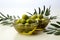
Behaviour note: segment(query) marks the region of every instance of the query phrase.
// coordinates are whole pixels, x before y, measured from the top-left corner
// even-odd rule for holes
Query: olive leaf
[[[52,16],[51,15],[50,20],[55,19],[58,17],[56,16]]]
[[[39,15],[41,12],[41,10],[39,6]]]
[[[60,22],[57,21],[58,24],[60,24]]]
[[[45,12],[45,6],[44,4],[43,9]]]
[[[45,6],[44,4],[43,9],[41,12],[42,16],[45,12]]]
[[[37,14],[37,12],[35,8],[34,10],[34,14],[32,15]]]
[[[16,17],[21,18],[19,16]]]
[[[51,25],[57,28],[60,28],[60,26],[56,24],[51,23]]]
[[[8,17],[9,17],[8,13],[7,16]]]
[[[41,13],[43,16],[44,12],[43,9]]]
[[[34,14],[32,14],[28,12],[27,11],[28,14],[32,15]]]
[[[16,19],[16,18],[13,14],[13,18]]]
[[[1,21],[9,19],[7,18],[3,18],[1,19],[0,20]]]
[[[3,22],[0,23],[4,25],[9,25],[13,23],[7,21],[3,21]]]
[[[48,30],[46,29],[47,31],[46,32],[47,32],[47,34],[54,34],[54,35],[60,35],[60,22],[58,21],[56,22],[57,24],[51,23],[52,26],[54,26],[54,27],[48,27]],[[57,24],[59,24],[58,26]],[[55,27],[55,28],[54,28]],[[49,30],[49,31],[48,31]]]
[[[50,14],[50,9],[47,8],[45,14],[45,16],[49,16]]]
[[[4,15],[3,15],[0,11],[0,13],[3,17],[7,17]]]
[[[54,30],[58,30],[55,28],[48,27],[48,29]]]
[[[60,35],[60,31],[58,31],[53,34],[55,35]]]
[[[54,30],[47,32],[47,34],[52,34],[56,31]]]
[[[17,18],[14,16],[10,16],[8,13],[6,16],[0,12],[1,16],[0,17],[0,24],[7,25],[9,25],[13,23],[12,21]],[[17,16],[18,18],[20,17],[18,16]]]
[[[2,17],[0,16],[0,18],[4,18]]]
[[[53,30],[46,30],[46,29],[42,32],[48,32]]]

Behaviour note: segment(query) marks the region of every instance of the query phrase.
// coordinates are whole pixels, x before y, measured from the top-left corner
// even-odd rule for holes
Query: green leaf
[[[12,22],[13,19],[11,15],[9,18]]]
[[[3,19],[0,19],[1,22]]]
[[[42,32],[48,32],[53,30],[45,30]]]
[[[56,24],[52,24],[51,22],[51,25],[57,28],[60,28],[60,26]]]
[[[49,16],[50,14],[50,9],[47,8],[45,14],[45,16]]]
[[[1,19],[0,20],[1,21],[9,19],[7,18],[3,18]]]
[[[14,19],[17,19],[15,18],[17,17],[13,16]]]
[[[45,6],[44,4],[43,10],[45,11]]]
[[[56,31],[53,30],[48,32],[46,33],[48,34],[52,34]]]
[[[60,35],[60,31],[58,31],[53,34],[55,35]]]
[[[35,8],[34,10],[34,14],[32,15],[37,14],[37,12]]]
[[[1,23],[1,24],[6,25],[10,25],[11,23],[12,22],[4,21],[2,22]]]
[[[11,20],[12,20],[12,16],[9,16],[7,13],[7,18]]]
[[[39,15],[41,12],[41,10],[39,6]]]
[[[58,30],[56,28],[48,27],[48,29],[54,30]]]
[[[52,17],[51,15],[50,19],[53,20],[51,19],[56,19],[57,17],[58,16],[54,16]]]
[[[7,17],[4,15],[3,15],[0,11],[0,13],[3,17]]]
[[[41,13],[43,16],[44,12],[43,9]]]
[[[60,24],[60,22],[57,21],[58,24]]]
[[[1,23],[8,23],[8,21],[4,21]]]
[[[8,19],[9,17],[9,15],[7,14]]]
[[[19,16],[16,17],[21,18]]]
[[[28,12],[27,11],[28,14],[32,15],[34,14],[32,14]]]
[[[1,15],[0,18],[3,18]]]
[[[13,23],[12,20],[13,20],[12,16],[11,16],[7,14],[7,16],[3,15],[0,11],[1,17],[0,15],[0,20],[1,22],[0,23],[4,25],[9,25]],[[13,15],[14,19],[16,19],[15,15],[14,17]]]
[[[12,16],[10,16],[10,19],[12,19]]]

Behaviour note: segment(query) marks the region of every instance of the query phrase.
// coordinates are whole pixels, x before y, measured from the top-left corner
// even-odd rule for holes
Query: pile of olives
[[[45,11],[45,5],[43,9],[44,10],[40,10],[40,7],[39,9],[39,13],[37,13],[36,8],[33,14],[30,15],[32,16],[29,16],[25,14],[22,15],[22,18],[18,19],[14,21],[14,26],[16,30],[20,33],[25,34],[33,34],[35,31],[35,34],[37,30],[38,31],[44,30],[48,23],[49,23],[50,19],[43,16],[46,15],[44,16],[49,16],[50,14],[50,8],[47,8]],[[29,14],[30,14],[30,13],[29,12]]]
[[[25,14],[21,16],[23,17],[20,19],[15,20],[14,24],[15,22],[15,29],[20,33],[26,34],[30,33],[28,34],[34,34],[32,33],[36,30],[43,30],[45,28],[49,21],[49,19],[43,17],[43,15],[40,15],[36,14],[38,15],[35,14],[31,16],[29,16]]]

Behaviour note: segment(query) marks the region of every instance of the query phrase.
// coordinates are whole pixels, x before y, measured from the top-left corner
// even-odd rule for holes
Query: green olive
[[[38,18],[42,19],[40,18],[43,18],[43,15],[40,15],[39,13]]]
[[[28,31],[29,31],[30,27],[30,24],[29,23],[25,23],[25,30]]]
[[[44,18],[40,19],[43,21],[41,22],[47,24],[49,21],[49,19]]]
[[[27,19],[26,22],[29,23],[33,23],[35,21],[31,19]]]
[[[19,19],[14,22],[17,24],[21,23],[21,19]]]
[[[40,20],[44,21],[47,19],[43,18]]]
[[[21,19],[21,23],[24,23],[22,24],[26,23],[26,20],[25,19]]]
[[[30,25],[28,24],[30,23],[25,23],[26,26]]]
[[[39,18],[34,19],[37,21],[42,20]]]
[[[35,14],[31,16],[31,19],[36,19],[37,17],[37,15]]]
[[[38,24],[39,26],[42,22],[42,20],[40,18],[37,18],[36,21]]]
[[[22,17],[22,19],[28,19],[29,17],[25,14],[23,14]]]

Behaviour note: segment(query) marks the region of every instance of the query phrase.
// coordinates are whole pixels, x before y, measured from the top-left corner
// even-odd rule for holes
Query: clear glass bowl
[[[45,28],[48,24],[50,20],[48,19],[47,19],[43,22],[44,21],[40,22],[42,24],[34,23],[27,25],[21,23],[17,24],[14,22],[14,24],[13,24],[15,29],[16,29],[17,32],[18,30],[18,33],[28,35],[34,34],[35,32],[35,34],[39,31],[41,31],[45,29]]]

